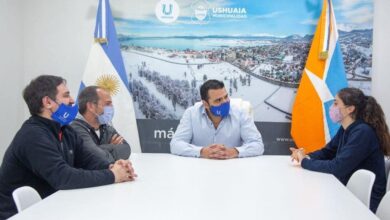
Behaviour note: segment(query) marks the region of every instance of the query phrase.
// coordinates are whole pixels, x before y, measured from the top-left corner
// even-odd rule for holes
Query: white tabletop
[[[42,220],[65,219],[121,219],[150,220],[157,219],[182,220],[193,219],[202,220],[257,219],[288,220],[321,219],[332,220],[343,219],[363,220],[378,219],[332,175],[308,171],[292,164],[288,156],[265,156],[227,160],[213,160],[181,157],[168,154],[143,154],[131,155],[131,160],[139,176],[137,180],[132,182],[75,190],[67,190],[59,191],[14,217],[11,219],[38,219]]]

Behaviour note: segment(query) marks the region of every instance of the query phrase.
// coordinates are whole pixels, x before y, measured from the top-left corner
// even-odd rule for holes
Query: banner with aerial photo
[[[200,101],[199,86],[208,79],[218,79],[223,81],[230,97],[237,97],[249,101],[253,107],[255,123],[263,137],[266,154],[288,154],[288,147],[294,145],[290,135],[291,114],[292,106],[321,10],[323,0],[272,0],[247,1],[235,0],[163,0],[159,1],[151,0],[138,1],[112,0],[111,5],[115,19],[115,23],[129,83],[129,89],[133,98],[141,144],[142,152],[169,152],[169,143],[185,109]],[[339,35],[349,86],[357,87],[370,94],[371,87],[373,2],[365,0],[334,0],[333,4],[338,27]]]

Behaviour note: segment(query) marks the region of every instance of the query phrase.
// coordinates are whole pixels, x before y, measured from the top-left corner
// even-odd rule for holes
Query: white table
[[[247,220],[252,219],[293,220],[315,219],[338,220],[363,220],[378,219],[332,175],[308,171],[292,164],[288,156],[265,156],[227,160],[213,160],[181,157],[168,154],[148,154],[144,153],[130,156],[139,178],[133,182],[84,189],[59,191],[11,219],[37,219],[42,220],[73,219],[117,219],[152,220],[156,219],[177,220],[195,219],[200,220],[234,219]]]

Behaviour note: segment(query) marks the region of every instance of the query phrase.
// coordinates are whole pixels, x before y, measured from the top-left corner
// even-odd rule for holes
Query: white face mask
[[[341,113],[340,108],[336,107],[334,104],[330,107],[329,111],[329,115],[331,119],[334,123],[340,123],[342,121],[343,117]]]
[[[104,124],[110,124],[113,118],[114,114],[114,108],[111,106],[104,106],[104,110],[103,114],[99,115],[98,116],[98,120],[101,125]]]

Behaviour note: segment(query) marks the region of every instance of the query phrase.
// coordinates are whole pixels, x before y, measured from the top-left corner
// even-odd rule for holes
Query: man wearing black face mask
[[[264,151],[261,135],[255,126],[253,119],[246,114],[247,113],[235,106],[230,106],[230,100],[224,86],[223,82],[216,80],[208,80],[200,88],[202,103],[198,103],[186,110],[172,139],[170,145],[172,154],[195,157],[202,157],[212,159],[227,159],[239,157],[248,157],[261,155]]]
[[[23,96],[31,114],[30,118],[26,120],[6,151],[0,170],[0,219],[8,218],[17,212],[15,204],[12,198],[12,192],[22,186],[30,186],[37,190],[41,197],[45,198],[58,190],[72,189],[97,186],[134,180],[136,176],[130,162],[125,160],[119,160],[111,164],[106,160],[97,156],[84,147],[82,141],[68,124],[74,119],[77,113],[77,109],[63,78],[55,76],[45,75],[36,78],[24,89]]]
[[[119,159],[128,159],[131,151],[128,143],[117,132],[112,125],[112,119],[114,114],[114,110],[111,97],[108,91],[96,86],[90,86],[83,89],[78,96],[79,111],[80,115],[72,122],[71,126],[84,141],[84,146],[89,148],[98,155],[103,157],[111,163]]]

